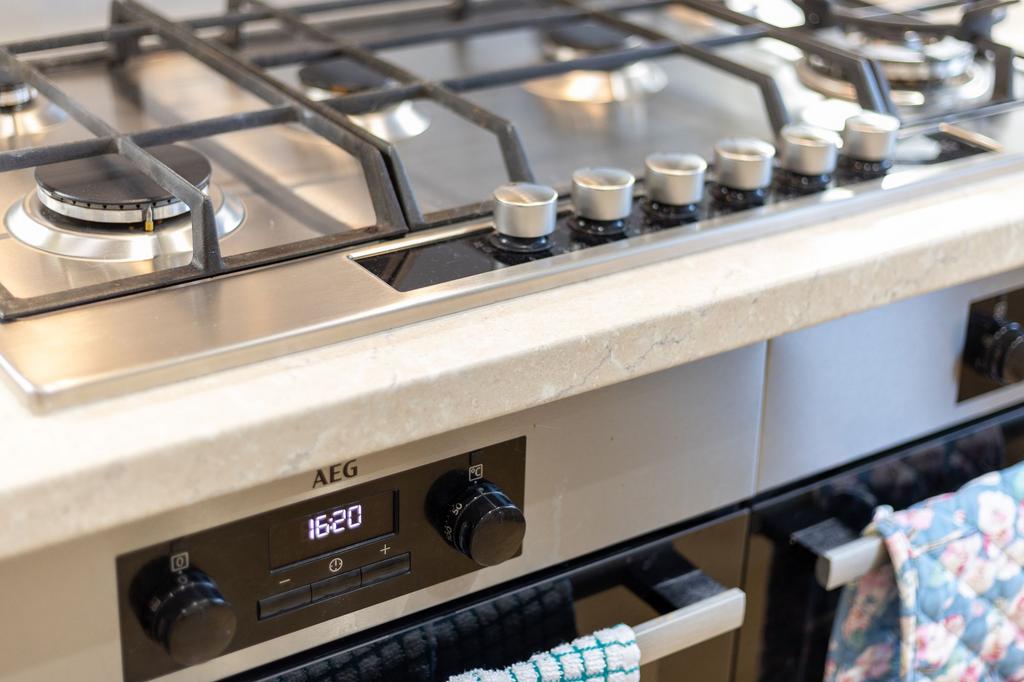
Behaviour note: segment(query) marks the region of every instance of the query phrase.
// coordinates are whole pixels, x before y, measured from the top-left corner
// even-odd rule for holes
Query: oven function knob
[[[577,169],[573,174],[571,193],[577,216],[582,220],[609,223],[623,221],[632,213],[635,178],[630,172],[622,169],[603,167]]]
[[[481,566],[493,566],[512,558],[519,552],[525,535],[526,521],[522,511],[497,485],[484,479],[460,485],[453,491],[450,479],[439,481],[441,490],[446,490],[447,503],[438,511],[438,529],[448,543]],[[459,472],[459,478],[464,480],[465,472]]]
[[[493,194],[494,232],[491,236],[491,242],[503,251],[522,253],[534,253],[548,250],[551,246],[549,235],[556,229],[558,193],[550,186],[528,183],[510,183],[498,187]]]
[[[664,206],[680,207],[698,204],[702,200],[704,189],[704,180],[707,163],[701,156],[694,154],[672,153],[654,153],[645,158],[645,186],[648,200]]]
[[[148,635],[163,646],[173,660],[184,666],[195,665],[219,656],[228,648],[235,634],[237,622],[236,614],[211,578],[197,569],[189,569],[180,573],[167,575],[142,605],[143,623]]]
[[[854,173],[866,177],[877,177],[883,175],[891,168],[900,124],[899,119],[890,115],[865,111],[846,120],[842,134],[843,147],[842,152],[845,161]]]
[[[974,370],[997,383],[1005,385],[1024,381],[1024,328],[1020,323],[995,318],[991,316],[974,313],[971,317],[968,334],[968,341],[965,351],[965,359]]]
[[[715,147],[715,170],[718,184],[729,189],[743,191],[756,191],[765,189],[771,184],[773,165],[776,150],[771,144],[755,138],[728,138],[718,142]]]

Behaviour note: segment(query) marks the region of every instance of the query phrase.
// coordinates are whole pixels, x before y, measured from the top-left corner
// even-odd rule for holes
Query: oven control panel
[[[123,667],[126,682],[140,682],[244,648],[509,559],[520,554],[526,528],[523,511],[526,438],[517,438],[359,485],[339,490],[183,537],[173,538],[117,558],[117,570]]]
[[[970,306],[960,379],[958,400],[962,401],[1024,380],[1024,288],[974,302]]]

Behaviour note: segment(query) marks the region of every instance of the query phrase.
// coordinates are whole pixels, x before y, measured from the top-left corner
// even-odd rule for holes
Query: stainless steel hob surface
[[[923,64],[873,66],[860,55],[865,30],[837,6],[833,18],[800,28],[802,8],[780,0],[744,7],[705,0],[612,2],[336,3],[274,7],[253,0],[230,2],[227,14],[175,23],[134,0],[114,1],[110,30],[11,44],[1,54],[0,96],[17,103],[0,110],[0,213],[0,364],[32,407],[45,408],[116,394],[384,329],[614,271],[817,222],[1021,168],[1024,135],[1016,93],[1020,78],[1002,46],[955,16],[944,37],[919,28]],[[770,189],[765,206],[698,207],[700,221],[644,224],[644,158],[655,152],[689,152],[712,159],[717,141],[735,136],[773,141],[784,124],[801,122],[841,130],[847,118],[867,107],[901,117],[903,124],[889,174],[828,182],[825,191],[799,196]],[[552,185],[559,193],[558,246],[526,257],[491,244],[490,192],[510,180]],[[640,178],[625,238],[575,239],[569,189],[576,168],[621,167]],[[103,204],[37,183],[40,167],[109,163],[118,153],[128,169],[169,192],[166,202]],[[210,162],[209,185],[193,185],[150,152],[163,143],[192,149]],[[934,92],[951,93],[969,71],[976,95],[932,106]],[[928,107],[887,95],[915,87],[930,94]],[[928,83],[887,82],[912,70]],[[716,189],[716,168],[708,169],[708,195]],[[914,51],[900,38],[900,60]]]

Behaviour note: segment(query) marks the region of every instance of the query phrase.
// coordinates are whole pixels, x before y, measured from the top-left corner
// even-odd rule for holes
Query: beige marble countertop
[[[5,385],[0,389],[0,558],[328,464],[408,442],[742,346],[863,309],[1024,266],[1024,172],[902,205],[900,212],[886,209],[664,262],[358,339],[125,397],[42,416],[30,414]]]

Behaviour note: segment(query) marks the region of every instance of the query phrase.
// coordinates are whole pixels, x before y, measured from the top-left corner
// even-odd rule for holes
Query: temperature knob
[[[867,179],[884,176],[892,166],[900,120],[890,115],[866,111],[847,119],[842,134],[843,146],[842,153],[849,173],[858,178]]]
[[[505,236],[520,239],[536,239],[548,236],[554,231],[557,219],[557,192],[549,186],[527,183],[510,183],[497,188],[494,193],[494,221],[496,231]]]
[[[772,144],[753,138],[729,138],[717,142],[714,150],[715,168],[717,184],[713,188],[712,192],[718,204],[733,209],[743,209],[763,204],[767,197],[767,192],[772,180],[773,166],[776,150]]]
[[[573,172],[572,197],[578,216],[586,220],[611,222],[623,220],[629,216],[632,210],[633,191],[635,182],[634,176],[627,171],[615,168],[584,168]]]
[[[776,151],[771,144],[755,138],[729,138],[721,141],[715,145],[715,165],[718,183],[726,188],[743,191],[756,191],[765,189],[770,185],[772,177],[773,161]]]
[[[780,132],[781,144],[781,165],[787,171],[806,176],[819,176],[830,175],[835,171],[840,140],[836,134],[830,131],[802,124],[792,124],[784,127]]]
[[[965,350],[965,360],[980,374],[1000,384],[1006,385],[1024,380],[1024,328],[1017,322],[998,318],[990,315],[974,312],[971,316],[968,331],[968,341]]]
[[[438,529],[449,544],[482,566],[492,566],[503,562],[515,556],[521,548],[526,528],[526,521],[522,511],[496,484],[483,479],[466,483],[466,472],[452,472],[436,483],[428,499],[434,508],[432,516]]]
[[[836,168],[838,152],[841,142],[839,136],[831,131],[802,124],[792,124],[784,127],[780,132],[781,148],[781,165],[784,172],[784,183],[800,193],[819,191],[827,187]]]
[[[703,158],[694,154],[668,153],[656,153],[645,158],[645,181],[648,199],[659,204],[669,206],[686,206],[699,203],[703,197],[705,172],[708,166]]]
[[[224,653],[234,637],[237,623],[236,615],[211,578],[201,571],[193,568],[174,574],[168,573],[159,580],[149,596],[139,606],[142,624],[148,635],[163,646],[174,661],[184,666],[189,666],[204,662]]]

